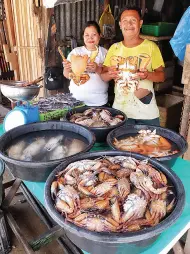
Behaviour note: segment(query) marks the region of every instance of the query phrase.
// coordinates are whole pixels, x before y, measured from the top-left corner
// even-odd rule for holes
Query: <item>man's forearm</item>
[[[154,72],[148,72],[148,74],[147,79],[154,82],[164,82],[165,80],[165,76],[164,71],[156,71]]]

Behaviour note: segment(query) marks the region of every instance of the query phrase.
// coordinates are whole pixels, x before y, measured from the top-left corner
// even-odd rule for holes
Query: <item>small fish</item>
[[[67,148],[65,146],[61,145],[58,146],[52,150],[51,151],[49,156],[49,160],[54,160],[61,159],[65,157],[67,152]]]
[[[37,155],[44,146],[46,142],[45,143],[45,139],[40,139],[42,138],[38,139],[33,142],[27,146],[24,150],[22,155],[20,159],[26,161],[31,161],[33,156]]]
[[[67,156],[70,156],[78,153],[82,151],[82,149],[83,151],[85,147],[85,143],[80,140],[76,139],[73,139],[69,145],[67,146],[68,152],[67,151]]]
[[[25,141],[21,141],[11,146],[8,150],[8,156],[14,159],[20,159],[21,156],[24,149],[26,145]]]
[[[63,135],[59,135],[55,137],[51,137],[46,144],[44,148],[48,151],[52,151],[58,144],[58,143],[62,141],[64,137]]]

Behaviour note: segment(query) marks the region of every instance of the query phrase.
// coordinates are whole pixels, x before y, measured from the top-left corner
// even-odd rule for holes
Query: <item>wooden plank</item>
[[[187,122],[187,135],[186,139],[188,144],[190,144],[190,124],[189,123],[190,119],[190,115],[189,113],[189,118]],[[186,152],[183,157],[184,159],[189,160],[190,160],[190,148],[189,146]]]
[[[5,37],[5,44],[9,44],[8,45],[10,49],[10,42],[8,34],[8,30],[6,21],[4,19],[3,21],[3,25]]]
[[[25,72],[23,74],[23,79],[25,80],[29,80],[30,76],[30,74],[29,74],[31,70],[28,68],[30,68],[29,63],[29,59],[27,49],[24,47],[28,46],[27,43],[27,30],[28,30],[26,17],[26,13],[25,11],[27,7],[28,3],[28,1],[23,0],[19,0],[20,2],[20,14],[22,18],[22,22],[20,23],[22,31],[23,36],[22,37],[22,50],[24,55],[24,59],[22,59],[23,63],[21,64],[25,65]],[[27,19],[30,19],[30,17],[27,17]],[[30,1],[31,3],[31,0]]]
[[[182,78],[182,83],[188,85],[189,85],[188,88],[190,91],[190,45],[189,43],[186,47],[186,51],[184,61],[183,71]]]
[[[2,206],[2,208],[6,209],[8,208],[16,193],[19,188],[19,187],[21,183],[21,179],[17,179],[19,178],[15,179],[15,180],[11,188],[3,201]]]
[[[182,246],[179,241],[174,245],[173,250],[174,254],[185,254],[183,249]]]
[[[33,254],[35,253],[30,246],[27,241],[27,240],[21,231],[16,222],[12,216],[10,212],[6,212],[7,219],[9,224],[11,228],[18,240],[22,243],[24,248],[26,252],[26,254]]]
[[[7,44],[4,44],[3,46],[5,58],[6,62],[9,62],[10,66],[10,69],[14,71],[15,79],[18,80],[19,80],[19,73],[18,58],[16,54],[17,53],[11,53],[9,52],[9,48]]]
[[[6,16],[6,20],[8,32],[8,36],[10,41],[10,46],[11,48],[16,45],[16,41],[15,37],[14,26],[13,15],[12,11],[11,0],[7,0],[3,2],[5,3],[4,4]]]
[[[184,84],[183,93],[185,96],[190,96],[190,81],[189,81],[189,84]],[[189,69],[190,70],[190,69]],[[190,71],[189,72],[190,72]]]
[[[149,35],[140,34],[140,38],[145,39],[151,40],[152,41],[156,41],[157,42],[158,41],[169,40],[173,37],[171,36],[163,36],[157,37]]]
[[[6,62],[10,62],[10,57],[9,59],[10,55],[9,48],[7,44],[3,44],[3,49]]]
[[[20,78],[22,81],[23,75],[23,67],[21,63],[22,63],[22,53],[19,48],[19,47],[21,44],[22,35],[21,37],[20,35],[22,34],[20,30],[20,25],[19,27],[20,22],[22,22],[20,17],[19,12],[20,5],[18,0],[12,0],[12,7],[14,16],[15,24],[16,41],[17,50],[18,62],[20,74]]]
[[[182,116],[180,126],[180,134],[186,139],[188,131],[189,125],[189,121],[190,105],[190,96],[185,96],[183,106]]]
[[[186,242],[185,243],[184,250],[185,254],[189,254],[190,252],[190,228],[187,232]]]
[[[39,62],[38,51],[38,46],[39,48],[38,40],[39,36],[40,38],[39,29],[39,19],[37,15],[31,14],[33,15],[32,26],[34,32],[33,35],[32,39],[33,41],[33,45],[35,45],[35,47],[33,51],[34,65],[35,67],[33,72],[35,77],[37,78],[37,77],[41,76],[41,70],[39,74],[38,60]]]

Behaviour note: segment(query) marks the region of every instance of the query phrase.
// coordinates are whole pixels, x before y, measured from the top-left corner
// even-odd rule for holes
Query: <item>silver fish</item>
[[[64,137],[63,135],[59,135],[55,137],[51,137],[46,144],[44,148],[45,149],[48,151],[50,151],[54,149],[55,149],[58,144],[58,143],[62,141]]]
[[[80,140],[76,139],[73,139],[69,145],[67,146],[68,152],[67,151],[67,156],[70,156],[77,153],[82,152],[80,151],[84,150],[85,146],[85,143]]]
[[[65,157],[67,152],[67,148],[65,146],[61,145],[60,145],[55,148],[56,149],[51,150],[49,158],[50,160],[54,160],[61,159]]]
[[[45,139],[41,138],[39,138],[33,142],[25,148],[22,155],[20,159],[26,161],[31,161],[33,157],[39,153],[43,148],[46,142],[45,143]]]
[[[21,156],[24,149],[26,145],[25,141],[21,141],[19,142],[18,142],[10,147],[8,150],[8,156],[14,159],[20,159]]]

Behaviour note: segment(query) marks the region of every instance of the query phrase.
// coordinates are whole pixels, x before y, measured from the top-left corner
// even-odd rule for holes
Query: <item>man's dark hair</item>
[[[91,26],[95,27],[95,28],[100,36],[101,32],[100,27],[96,21],[87,21],[83,29],[83,34],[84,36],[84,32],[86,28]]]
[[[122,13],[127,10],[132,10],[136,11],[139,15],[140,19],[142,19],[141,11],[142,10],[138,7],[124,6],[126,7],[123,7],[119,15],[119,21],[120,21]]]

